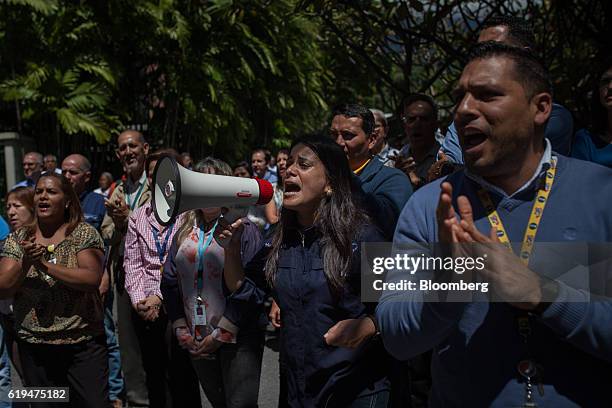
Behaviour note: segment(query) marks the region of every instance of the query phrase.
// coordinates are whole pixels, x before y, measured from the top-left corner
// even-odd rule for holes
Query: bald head
[[[90,171],[91,169],[91,164],[89,160],[84,156],[80,154],[72,154],[68,156],[67,156],[62,163],[62,167],[64,163],[66,163],[71,162],[76,164],[81,170],[86,171]]]
[[[85,156],[78,154],[71,154],[64,159],[61,167],[62,173],[71,183],[77,195],[81,195],[85,191],[87,184],[91,178],[91,165],[89,160]]]
[[[148,153],[149,147],[142,133],[134,130],[126,130],[119,135],[117,143],[119,144],[116,153],[117,157],[120,161],[126,171],[129,178],[135,182],[140,179],[144,171],[146,157]]]

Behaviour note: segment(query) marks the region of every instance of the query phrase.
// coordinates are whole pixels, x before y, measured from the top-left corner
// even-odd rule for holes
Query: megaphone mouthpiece
[[[264,205],[268,203],[272,199],[274,192],[274,190],[270,182],[266,180],[255,178],[255,179],[258,184],[259,188],[259,198],[255,205]]]

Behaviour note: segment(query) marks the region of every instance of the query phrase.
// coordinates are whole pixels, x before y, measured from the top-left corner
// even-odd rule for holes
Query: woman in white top
[[[252,407],[257,405],[264,336],[265,319],[262,312],[260,317],[261,324],[254,320],[246,323],[236,321],[231,310],[226,309],[226,291],[223,280],[224,251],[215,238],[218,220],[222,211],[220,207],[195,210],[187,213],[177,232],[164,267],[161,287],[165,306],[179,343],[190,352],[193,364],[205,394],[214,408],[227,407]],[[251,259],[262,245],[262,238],[256,226],[243,217],[246,226],[242,241],[243,256]],[[196,164],[195,170],[208,174],[231,175],[231,169],[222,161],[212,158],[206,158]]]

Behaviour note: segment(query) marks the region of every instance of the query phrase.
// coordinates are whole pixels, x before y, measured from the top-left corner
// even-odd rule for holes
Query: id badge
[[[207,322],[206,312],[206,308],[204,304],[203,303],[196,300],[194,307],[194,315],[193,322],[194,326],[206,326]]]

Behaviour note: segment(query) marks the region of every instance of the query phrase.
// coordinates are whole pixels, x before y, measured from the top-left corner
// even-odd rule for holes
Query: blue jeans
[[[4,340],[4,333],[2,328],[0,325],[0,408],[5,408],[13,406],[8,397],[8,393],[11,388],[11,371],[10,362],[6,346]]]
[[[104,324],[107,342],[108,359],[109,367],[109,399],[112,401],[121,398],[124,390],[124,383],[121,370],[121,360],[119,348],[115,331],[115,327],[112,313],[113,297],[113,291],[111,286],[105,297]]]

